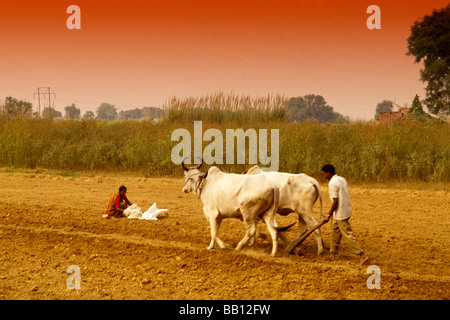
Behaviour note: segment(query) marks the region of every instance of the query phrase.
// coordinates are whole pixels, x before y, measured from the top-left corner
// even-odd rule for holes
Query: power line
[[[38,116],[41,116],[41,95],[42,97],[43,103],[45,98],[46,101],[46,95],[48,95],[48,106],[51,110],[50,109],[50,114],[54,113],[53,112],[53,107],[51,103],[51,96],[53,95],[54,99],[56,96],[57,95],[53,92],[52,92],[50,87],[38,87],[34,93],[34,98],[35,98],[37,94],[38,98]]]

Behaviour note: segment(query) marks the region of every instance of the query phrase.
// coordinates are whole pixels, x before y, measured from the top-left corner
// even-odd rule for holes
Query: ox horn
[[[189,169],[185,166],[184,161],[189,157],[185,157],[184,159],[183,157],[181,164],[184,171],[188,171]]]
[[[195,157],[201,160],[199,161],[201,161],[199,165],[194,168],[196,169],[200,169],[201,165],[202,167],[203,162],[202,158],[199,156]]]

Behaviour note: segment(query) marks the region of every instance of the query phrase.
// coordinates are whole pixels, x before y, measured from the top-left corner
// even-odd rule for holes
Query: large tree
[[[84,115],[83,114],[83,119],[91,119],[95,118],[95,115],[93,111],[86,111]]]
[[[302,96],[289,99],[288,103],[287,112],[288,117],[289,121],[303,121],[307,120],[314,119],[321,123],[329,122],[333,122],[339,120],[345,120],[345,118],[340,114],[334,111],[332,106],[328,106],[324,98],[320,95],[309,94],[303,97]]]
[[[31,117],[32,115],[32,103],[21,100],[17,100],[17,99],[10,96],[6,97],[3,109],[4,113],[9,117]]]
[[[42,113],[42,117],[45,118],[58,118],[62,117],[62,113],[52,108],[48,107],[47,107],[43,109]]]
[[[64,108],[65,112],[65,118],[73,120],[74,119],[79,119],[80,117],[81,112],[79,108],[76,108],[75,104],[72,103],[70,106],[67,106]]]
[[[142,110],[138,108],[135,108],[135,109],[123,111],[120,111],[119,115],[119,119],[121,120],[130,119],[141,119],[142,117]]]
[[[430,112],[434,114],[442,113],[446,114],[450,114],[450,4],[446,7],[439,10],[433,10],[432,15],[426,15],[422,18],[414,22],[411,28],[411,34],[408,40],[408,55],[412,55],[416,57],[415,62],[418,63],[423,60],[425,66],[421,71],[421,77],[422,81],[427,83],[426,90],[426,98],[424,102]]]
[[[106,103],[102,103],[97,109],[97,118],[103,120],[109,120],[107,121],[115,120],[117,115],[117,111],[114,105],[113,105]]]

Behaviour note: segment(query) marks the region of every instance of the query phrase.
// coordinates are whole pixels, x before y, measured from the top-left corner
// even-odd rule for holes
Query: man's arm
[[[323,218],[323,220],[325,223],[329,221],[334,211],[337,209],[338,205],[338,198],[333,198],[333,201],[330,209],[328,215]]]

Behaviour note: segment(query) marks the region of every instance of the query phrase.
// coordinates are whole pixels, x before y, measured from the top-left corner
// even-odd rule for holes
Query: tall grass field
[[[67,120],[53,121],[49,119],[0,118],[0,166],[22,168],[43,168],[70,171],[91,171],[134,172],[148,176],[183,175],[180,166],[172,164],[171,155],[172,148],[179,142],[171,141],[171,134],[176,129],[183,128],[189,130],[193,140],[194,120],[202,120],[203,132],[210,128],[220,129],[224,137],[226,129],[270,129],[279,129],[279,171],[298,173],[302,172],[317,177],[321,176],[321,167],[327,163],[333,164],[341,175],[351,179],[370,182],[380,182],[392,180],[450,182],[450,125],[405,122],[392,125],[373,124],[364,122],[336,123],[323,125],[315,122],[289,123],[284,119],[284,98],[276,96],[253,100],[246,98],[235,98],[218,94],[212,97],[194,98],[183,100],[172,98],[165,107],[166,117],[158,122],[148,121],[129,121],[109,122],[97,120]],[[240,173],[249,168],[251,164],[218,165],[223,171]],[[211,142],[203,141],[203,149]],[[267,145],[270,153],[270,133]]]

